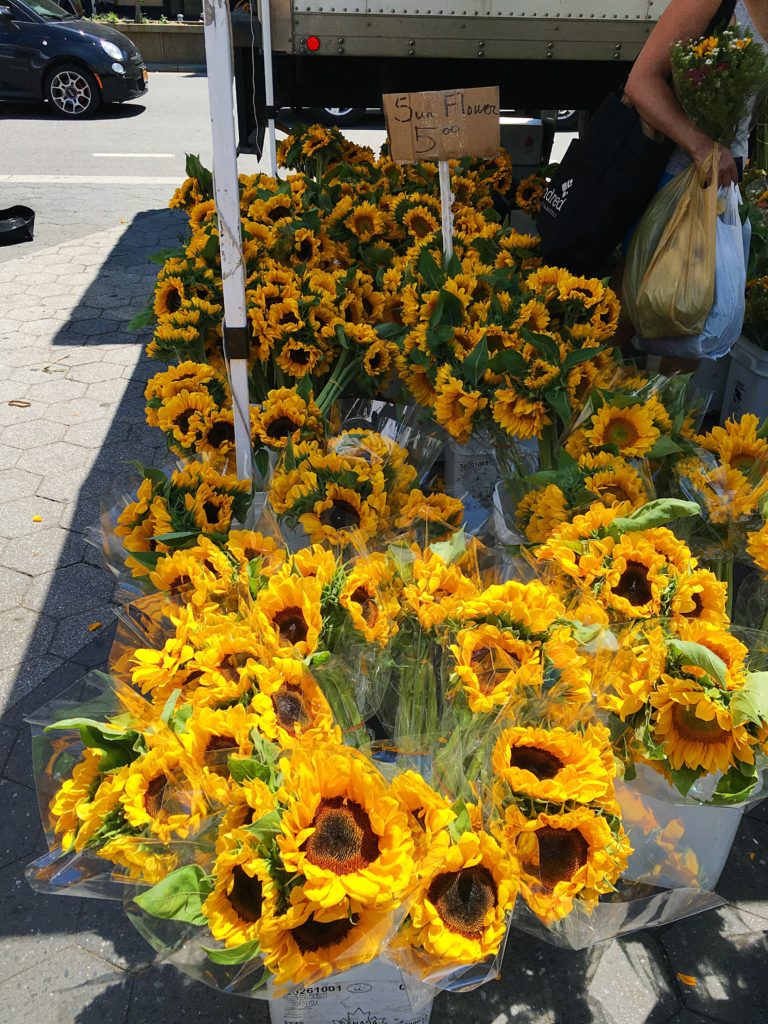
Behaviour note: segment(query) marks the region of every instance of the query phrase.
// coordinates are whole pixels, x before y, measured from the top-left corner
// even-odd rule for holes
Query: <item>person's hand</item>
[[[717,183],[719,187],[725,187],[731,184],[738,184],[739,179],[738,168],[731,153],[727,148],[719,146],[719,163],[717,173]],[[709,158],[714,144],[713,140],[705,139],[693,155],[694,162],[700,170]],[[702,187],[708,187],[711,183],[711,176],[708,175],[702,182]]]

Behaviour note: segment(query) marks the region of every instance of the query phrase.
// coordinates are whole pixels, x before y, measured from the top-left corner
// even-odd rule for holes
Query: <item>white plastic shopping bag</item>
[[[653,354],[678,356],[682,358],[700,358],[718,359],[727,354],[741,334],[745,309],[746,272],[751,234],[751,226],[748,219],[742,226],[739,213],[741,198],[738,188],[733,184],[719,190],[718,197],[724,208],[716,220],[715,288],[713,305],[701,334],[695,336],[643,339],[642,346],[645,351]]]

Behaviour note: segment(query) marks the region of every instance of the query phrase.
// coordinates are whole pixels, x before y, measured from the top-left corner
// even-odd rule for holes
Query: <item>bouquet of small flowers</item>
[[[749,30],[743,31],[737,26],[722,29],[719,33],[693,41],[680,41],[674,45],[671,52],[672,80],[676,95],[685,111],[694,123],[716,142],[730,149],[741,124],[750,112],[752,98],[762,90],[768,81],[768,60],[763,49],[755,42]]]

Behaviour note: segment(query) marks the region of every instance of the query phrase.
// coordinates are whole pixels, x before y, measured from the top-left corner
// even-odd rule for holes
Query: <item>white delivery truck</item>
[[[271,24],[276,108],[379,108],[382,94],[498,85],[503,110],[588,110],[596,106],[610,89],[619,87],[668,0],[271,0]],[[237,10],[233,13],[240,149],[245,152],[260,152],[266,118],[261,33],[256,0],[252,0],[252,12]]]

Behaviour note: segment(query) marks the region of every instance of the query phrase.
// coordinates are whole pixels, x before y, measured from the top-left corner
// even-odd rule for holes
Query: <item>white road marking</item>
[[[92,154],[93,157],[102,158],[155,159],[172,159],[176,155],[165,153],[131,153],[109,152],[98,152]]]
[[[87,176],[65,175],[32,175],[19,174],[15,175],[0,175],[0,184],[113,184],[136,185],[178,185],[185,179],[183,174],[171,177],[106,176],[91,175]]]

